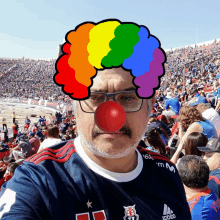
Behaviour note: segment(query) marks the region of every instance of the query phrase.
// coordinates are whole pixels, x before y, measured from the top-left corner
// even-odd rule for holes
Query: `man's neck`
[[[197,194],[205,191],[209,188],[207,186],[203,188],[195,189],[194,189],[187,187],[184,185],[185,192],[186,194],[186,198],[189,199],[196,195]]]
[[[138,162],[138,156],[136,151],[135,151],[131,154],[128,155],[124,157],[118,158],[106,158],[94,155],[82,144],[84,150],[88,157],[94,162],[101,167],[107,170],[114,172],[121,173],[125,173],[133,171],[137,166]]]

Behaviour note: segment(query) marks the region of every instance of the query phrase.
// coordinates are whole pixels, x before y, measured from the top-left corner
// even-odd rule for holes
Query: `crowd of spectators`
[[[0,87],[0,98],[14,98],[14,97],[34,99],[38,100],[40,99],[45,100],[56,101],[61,98],[64,102],[68,100],[67,96],[63,95],[61,89],[55,84],[53,80],[53,76],[55,71],[55,60],[46,61],[46,60],[19,59],[18,59],[0,59],[0,81],[1,79]]]

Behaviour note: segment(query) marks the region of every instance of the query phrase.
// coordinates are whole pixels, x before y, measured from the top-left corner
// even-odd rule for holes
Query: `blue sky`
[[[76,25],[86,21],[98,22],[104,19],[112,18],[116,18],[122,21],[131,21],[148,27],[151,34],[155,35],[161,42],[162,48],[167,49],[196,43],[197,27],[198,31],[197,43],[220,38],[220,20],[219,16],[220,0],[187,0],[183,1],[173,0],[112,0],[108,1],[94,0],[40,0],[36,1],[30,0],[2,0],[0,4],[1,11],[0,16],[0,57],[19,57],[48,58],[57,58],[57,46],[62,43],[66,33],[70,30],[74,29]]]

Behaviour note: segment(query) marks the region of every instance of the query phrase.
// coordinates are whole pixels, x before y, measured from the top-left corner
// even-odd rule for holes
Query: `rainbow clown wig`
[[[160,46],[160,42],[155,36],[151,35],[148,29],[144,26],[140,26],[134,23],[124,23],[118,20],[105,20],[98,23],[87,22],[77,26],[75,30],[69,31],[66,35],[66,41],[62,47],[63,54],[57,59],[56,66],[56,72],[54,76],[54,80],[57,85],[62,86],[63,92],[75,100],[83,100],[90,97],[90,88],[93,83],[92,77],[93,79],[96,75],[98,70],[116,67],[122,67],[124,70],[129,71],[134,78],[133,82],[136,87],[136,93],[139,98],[151,98],[160,85],[160,77],[164,75],[164,64],[166,61],[166,54]]]

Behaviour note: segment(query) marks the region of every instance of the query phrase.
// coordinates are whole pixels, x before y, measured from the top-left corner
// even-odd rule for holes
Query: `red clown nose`
[[[112,101],[108,101],[103,103],[96,109],[95,116],[95,121],[98,127],[102,130],[106,132],[110,131],[111,132],[116,132],[120,130],[124,125],[126,120],[126,113],[124,109],[119,103]]]

